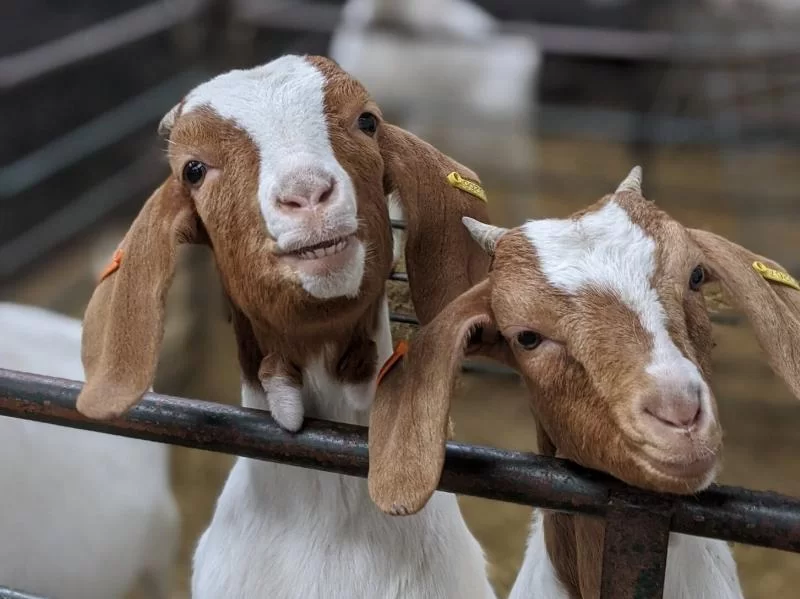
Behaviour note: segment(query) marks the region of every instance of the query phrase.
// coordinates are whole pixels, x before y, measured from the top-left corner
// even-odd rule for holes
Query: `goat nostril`
[[[333,184],[331,184],[319,194],[317,203],[321,204],[327,202],[331,197],[333,193],[334,188]]]
[[[295,210],[303,208],[305,204],[301,201],[285,198],[287,199],[280,199],[280,203],[283,207],[291,210]]]
[[[671,428],[688,429],[696,425],[700,419],[701,415],[701,404],[699,394],[698,395],[675,398],[655,399],[647,403],[644,409],[645,413],[662,424]]]

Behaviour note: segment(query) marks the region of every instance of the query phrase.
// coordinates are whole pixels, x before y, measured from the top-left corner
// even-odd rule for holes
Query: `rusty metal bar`
[[[0,587],[0,599],[48,599],[38,595],[35,595],[6,587]]]
[[[0,414],[90,430],[364,477],[368,466],[367,428],[309,419],[299,433],[291,434],[281,429],[265,411],[150,393],[123,418],[104,422],[89,420],[73,408],[82,383],[0,369]],[[445,469],[440,484],[442,490],[560,511],[603,517],[609,512],[610,492],[623,490],[635,492],[629,487],[601,473],[585,469],[567,461],[527,453],[448,442]],[[800,553],[800,499],[775,494],[714,485],[711,490],[691,497],[673,496],[672,531],[780,549]]]
[[[414,325],[419,325],[419,322],[413,315],[392,312],[389,317],[391,322],[395,322],[400,323]]]
[[[602,562],[601,599],[662,599],[667,557],[670,525],[673,503],[670,499],[638,491],[612,492],[606,519]]]

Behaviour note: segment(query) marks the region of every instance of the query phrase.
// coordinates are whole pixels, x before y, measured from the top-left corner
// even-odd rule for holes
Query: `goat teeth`
[[[325,250],[323,249],[316,249],[318,250],[314,250],[313,252],[316,258],[321,258],[325,256]]]

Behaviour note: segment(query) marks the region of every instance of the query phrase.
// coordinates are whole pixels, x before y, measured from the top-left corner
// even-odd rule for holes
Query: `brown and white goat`
[[[372,416],[370,490],[377,504],[389,513],[413,513],[422,506],[439,479],[450,393],[464,351],[488,354],[519,370],[525,380],[537,425],[540,451],[604,471],[632,485],[661,492],[693,493],[707,487],[719,473],[722,436],[710,383],[712,331],[701,288],[708,281],[718,281],[750,321],[774,371],[800,396],[800,290],[778,265],[712,233],[684,227],[641,196],[641,171],[636,167],[614,193],[566,219],[533,220],[508,231],[465,218],[465,224],[493,261],[489,277],[461,296],[418,333],[403,366],[394,370],[381,388]],[[583,517],[550,513],[537,517],[512,598],[585,599],[598,597],[604,523]],[[729,599],[742,597],[735,565],[726,542],[672,534],[665,591],[665,599]],[[400,438],[398,414],[422,424],[412,443]],[[398,479],[396,464],[406,465]],[[482,338],[472,333],[481,326]]]
[[[148,200],[123,241],[105,279],[98,286],[87,309],[82,343],[87,382],[77,402],[81,412],[96,418],[116,417],[138,401],[152,384],[164,323],[164,301],[180,243],[206,243],[212,248],[223,285],[230,301],[243,376],[243,404],[252,408],[270,409],[284,428],[299,429],[305,415],[366,425],[380,367],[392,354],[385,283],[393,264],[393,241],[387,197],[397,202],[407,223],[406,258],[413,303],[421,321],[429,321],[451,300],[486,276],[489,260],[460,223],[464,214],[486,219],[486,204],[466,191],[475,174],[410,134],[383,121],[379,110],[361,85],[331,61],[320,57],[284,56],[257,68],[227,72],[193,89],[163,120],[160,129],[168,138],[171,176]],[[437,494],[426,509],[413,519],[394,519],[380,512],[370,501],[365,480],[241,458],[235,464],[194,557],[192,596],[197,599],[282,597],[308,599],[493,597],[480,547],[466,527],[453,494]]]

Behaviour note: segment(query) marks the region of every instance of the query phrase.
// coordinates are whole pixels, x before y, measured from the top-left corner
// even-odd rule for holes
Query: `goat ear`
[[[718,235],[702,230],[690,230],[690,234],[703,251],[712,276],[719,281],[738,308],[744,312],[751,324],[760,345],[767,355],[771,367],[786,383],[796,397],[800,398],[800,326],[800,287],[779,264],[758,255]]]
[[[146,391],[152,387],[164,326],[165,301],[176,263],[177,244],[198,239],[200,226],[190,200],[177,181],[169,179],[149,198],[126,234],[91,298],[84,317],[82,339],[82,359],[86,376],[86,382],[77,400],[77,409],[90,418],[105,419],[118,416],[137,402]]]
[[[448,429],[450,400],[471,333],[480,327],[494,328],[490,307],[490,282],[488,278],[452,302],[414,337],[405,359],[389,372],[380,385],[371,412],[369,432],[369,465],[368,484],[371,497],[382,511],[395,515],[414,514],[424,506],[438,485],[443,466]]]
[[[441,153],[432,146],[398,127],[386,124],[381,130],[379,143],[385,166],[384,190],[387,195],[393,192],[398,196],[407,222],[405,255],[412,300],[418,318],[422,324],[429,322],[449,302],[484,278],[488,272],[490,257],[476,244],[462,224],[462,217],[469,216],[484,223],[489,221],[486,199],[476,175],[467,168]]]

